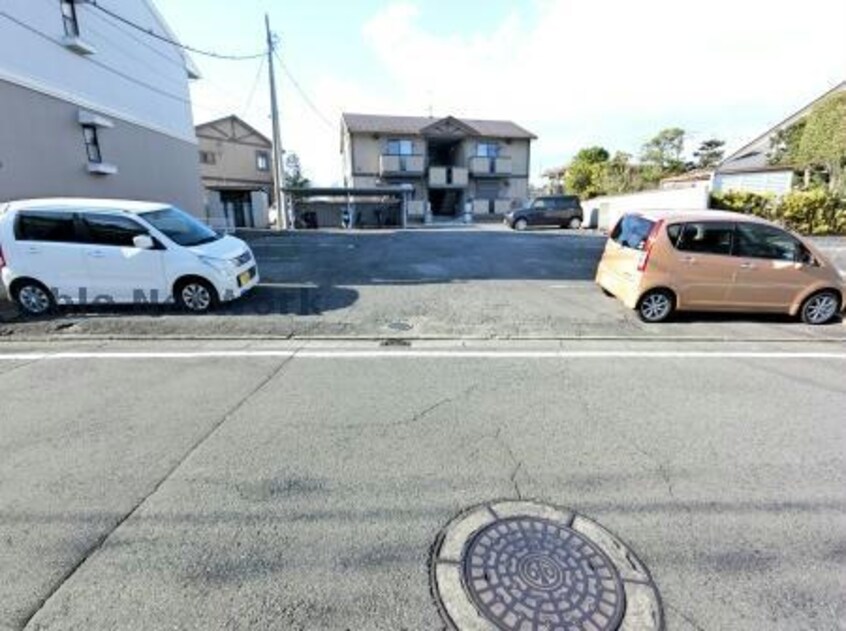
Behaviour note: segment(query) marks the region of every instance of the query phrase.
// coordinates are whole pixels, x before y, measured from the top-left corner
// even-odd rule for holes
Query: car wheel
[[[659,289],[650,291],[643,295],[637,305],[638,315],[642,321],[649,323],[658,323],[667,321],[672,315],[675,309],[675,299],[672,293],[667,290]]]
[[[802,322],[811,325],[822,325],[831,322],[840,310],[840,297],[836,292],[829,290],[824,290],[813,295],[807,298],[803,303],[800,310],[800,315]]]
[[[37,281],[31,280],[24,280],[17,284],[14,288],[12,297],[22,310],[28,315],[35,316],[39,316],[47,314],[53,311],[56,305],[54,296],[44,285]]]
[[[174,292],[174,298],[177,305],[184,310],[193,313],[205,313],[217,306],[219,300],[217,292],[209,282],[198,278],[193,278],[181,281],[177,285]]]
[[[576,217],[575,217],[570,220],[568,224],[568,228],[572,230],[576,230],[580,229],[582,224],[582,220]]]
[[[520,231],[524,231],[528,228],[528,224],[526,220],[521,218],[522,219],[517,219],[514,223],[514,229]]]

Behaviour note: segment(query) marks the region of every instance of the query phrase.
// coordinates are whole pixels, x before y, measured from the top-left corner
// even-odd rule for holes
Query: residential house
[[[834,94],[846,91],[846,80],[787,118],[772,127],[724,159],[718,167],[714,176],[713,187],[714,192],[733,190],[781,195],[790,191],[793,185],[794,169],[791,165],[771,165],[769,157],[773,147],[773,140],[779,132],[789,128],[806,117],[817,104]]]
[[[342,118],[341,152],[343,157],[345,186],[356,188],[368,188],[393,185],[408,185],[412,191],[408,207],[410,217],[423,217],[427,210],[434,216],[457,217],[470,210],[476,215],[500,215],[528,200],[531,142],[536,136],[513,122],[469,119],[370,115],[345,113]]]
[[[204,212],[189,91],[189,78],[197,78],[197,71],[176,41],[173,33],[150,0],[99,0],[98,5],[72,0],[5,0],[0,7],[0,101],[3,110],[0,125],[0,201],[49,196],[73,196],[148,200],[174,204],[202,217]]]
[[[235,115],[198,125],[196,129],[199,146],[199,158],[203,185],[206,191],[206,202],[209,208],[221,208],[225,227],[268,227],[267,207],[273,192],[272,141]]]

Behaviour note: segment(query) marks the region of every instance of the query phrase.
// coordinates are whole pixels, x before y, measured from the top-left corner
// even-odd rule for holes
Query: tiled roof
[[[412,135],[419,135],[421,130],[438,122],[440,118],[400,116],[392,116],[343,113],[343,119],[344,123],[351,133],[366,133]],[[497,138],[528,139],[536,139],[535,135],[511,121],[465,119],[455,118],[460,122],[476,131],[480,137]]]

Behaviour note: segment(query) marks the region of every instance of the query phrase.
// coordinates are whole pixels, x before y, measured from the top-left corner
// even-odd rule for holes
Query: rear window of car
[[[640,250],[644,248],[647,240],[656,223],[640,215],[629,214],[623,216],[615,227],[610,236],[612,240],[623,247]]]
[[[75,242],[79,240],[77,234],[73,212],[51,211],[22,211],[18,213],[15,225],[15,236],[18,241],[64,242]]]

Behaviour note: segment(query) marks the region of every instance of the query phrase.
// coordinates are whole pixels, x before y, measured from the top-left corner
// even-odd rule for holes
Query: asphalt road
[[[442,625],[428,589],[428,552],[440,528],[465,507],[496,498],[530,497],[574,508],[598,520],[625,540],[650,567],[663,596],[670,629],[837,629],[846,618],[846,430],[844,426],[846,351],[843,344],[764,344],[620,343],[414,343],[410,348],[289,342],[261,343],[3,344],[0,370],[0,627],[36,629],[437,629]],[[94,353],[60,358],[64,350]]]
[[[19,321],[11,304],[0,302],[0,337],[27,338],[91,336],[216,337],[245,336],[307,339],[320,338],[465,338],[490,339],[633,337],[672,337],[720,339],[789,339],[844,338],[843,327],[804,327],[785,318],[735,315],[687,315],[659,328],[645,325],[616,301],[605,298],[592,281],[606,238],[588,231],[535,231],[517,234],[497,225],[458,229],[367,232],[302,232],[290,234],[255,233],[247,237],[257,255],[263,283],[254,293],[207,317],[187,317],[166,309],[106,309],[64,312],[61,316],[34,322]],[[846,269],[846,239],[825,239],[820,244]]]
[[[255,235],[252,240],[266,283],[254,296],[205,318],[127,310],[68,312],[46,321],[22,322],[0,309],[0,463],[0,629],[441,629],[427,579],[430,549],[440,529],[468,506],[500,498],[533,498],[573,508],[600,522],[623,538],[653,571],[671,629],[846,629],[846,340],[843,324],[809,328],[782,318],[689,315],[668,326],[647,327],[591,285],[603,238],[589,233],[510,233],[496,229],[343,234]],[[836,257],[840,241],[827,243]]]

